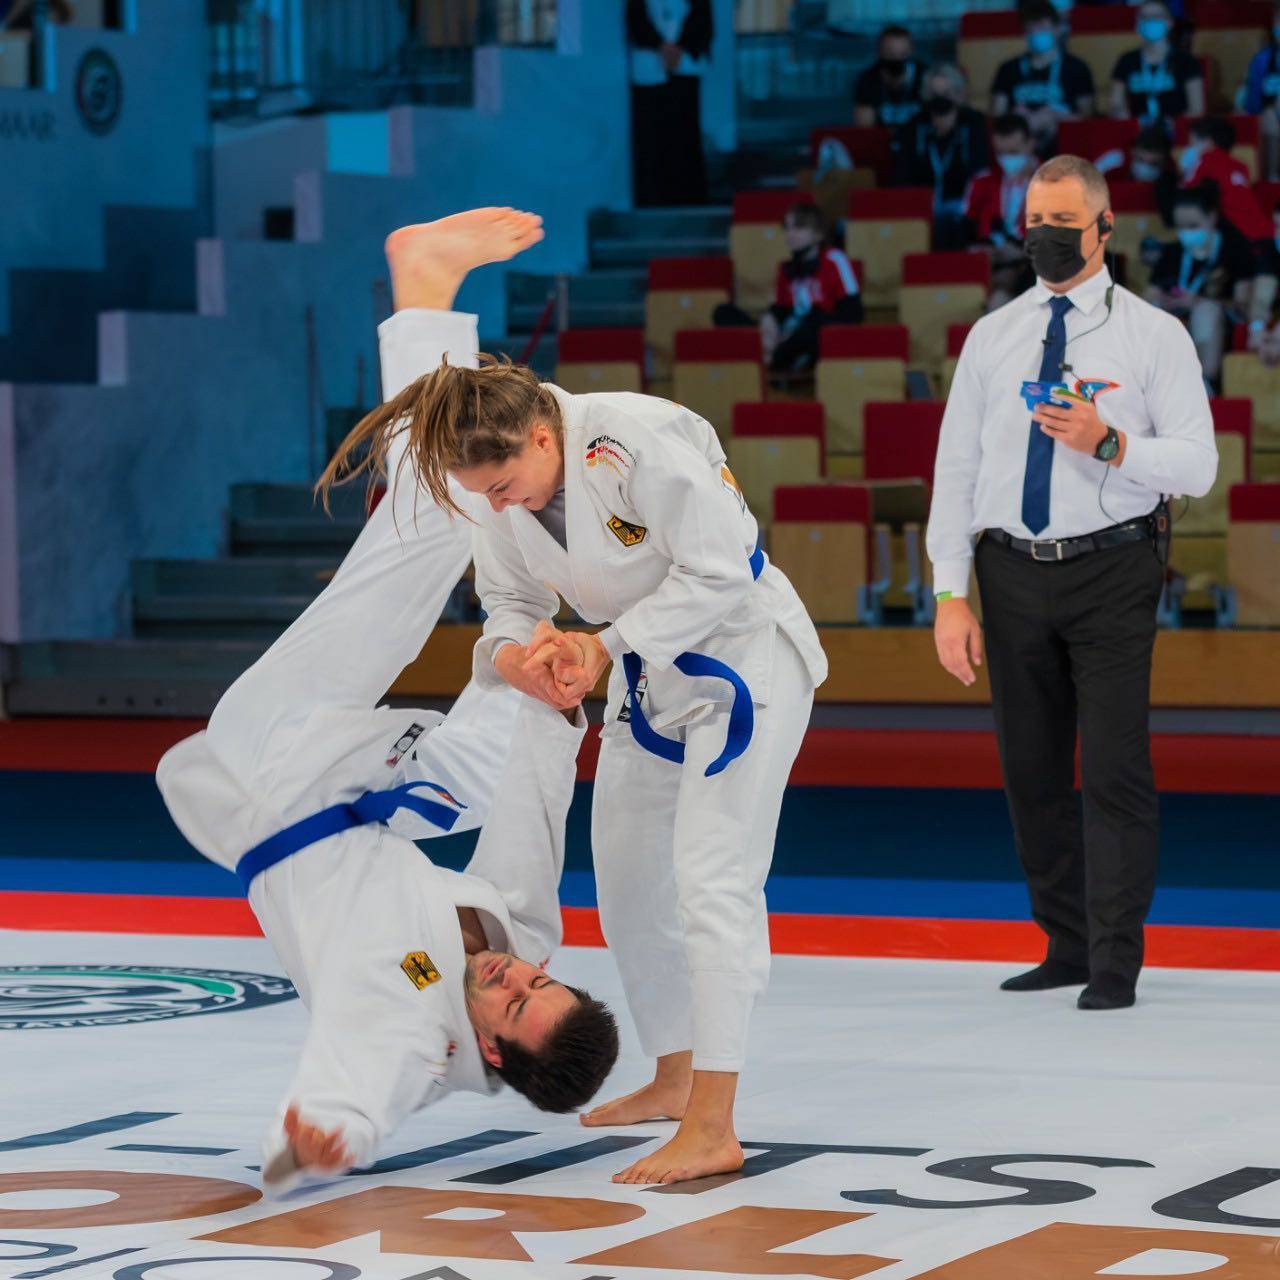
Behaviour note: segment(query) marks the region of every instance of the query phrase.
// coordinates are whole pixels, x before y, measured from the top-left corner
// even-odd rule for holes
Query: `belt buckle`
[[[1032,559],[1038,562],[1048,562],[1061,561],[1063,558],[1062,541],[1054,539],[1046,540],[1031,540],[1030,546]],[[1043,546],[1054,548],[1055,554],[1043,556],[1039,554],[1037,549]]]

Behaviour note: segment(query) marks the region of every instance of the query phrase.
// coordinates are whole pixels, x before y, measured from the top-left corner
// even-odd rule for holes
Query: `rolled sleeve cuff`
[[[933,591],[935,595],[947,593],[954,597],[967,597],[969,587],[972,563],[972,555],[967,558],[938,562],[933,565]]]
[[[597,633],[597,637],[604,647],[610,658],[614,663],[627,649],[627,645],[616,625],[611,624]]]

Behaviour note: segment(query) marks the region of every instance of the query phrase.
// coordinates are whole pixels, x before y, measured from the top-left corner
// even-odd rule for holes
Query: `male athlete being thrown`
[[[557,889],[563,865],[565,823],[586,719],[568,699],[551,706],[512,690],[465,689],[448,714],[376,706],[399,673],[416,656],[471,558],[471,525],[448,515],[418,487],[412,468],[399,466],[394,441],[384,457],[390,488],[327,589],[220,701],[206,730],[175,746],[161,761],[156,778],[176,823],[200,853],[239,875],[261,927],[310,1012],[310,1025],[292,1083],[264,1144],[263,1177],[268,1190],[284,1191],[304,1178],[371,1163],[379,1146],[411,1112],[457,1089],[492,1094],[505,1081],[543,1110],[562,1112],[585,1106],[609,1072],[618,1053],[617,1027],[605,1006],[550,977],[543,968],[562,937]],[[541,238],[540,218],[489,208],[402,230],[388,240],[396,313],[380,329],[384,389],[390,398],[442,362],[476,363],[475,317],[450,312],[457,289],[471,268],[512,257]],[[436,866],[412,841],[482,826],[475,854],[463,874]]]

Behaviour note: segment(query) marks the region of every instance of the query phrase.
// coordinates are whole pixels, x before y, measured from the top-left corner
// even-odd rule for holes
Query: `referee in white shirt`
[[[1048,938],[1045,963],[1002,984],[1005,990],[1022,991],[1087,984],[1077,1003],[1085,1010],[1131,1006],[1143,956],[1143,927],[1155,886],[1159,814],[1149,747],[1149,683],[1168,527],[1166,495],[1205,495],[1218,464],[1209,404],[1193,342],[1179,321],[1112,282],[1103,249],[1114,225],[1106,180],[1089,161],[1060,155],[1037,170],[1026,195],[1026,250],[1038,278],[1035,287],[974,324],[959,359],[942,426],[927,538],[938,603],[935,636],[941,665],[969,686],[982,657],[982,629],[966,599],[972,564],[981,596],[998,743],[1017,850],[1028,881],[1033,916]],[[1073,760],[1079,734],[1083,801],[1075,793]]]

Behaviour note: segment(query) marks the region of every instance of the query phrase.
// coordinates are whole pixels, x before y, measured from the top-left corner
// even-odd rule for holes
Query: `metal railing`
[[[473,50],[480,44],[543,46],[555,44],[558,0],[208,0],[211,111],[218,117],[265,115],[300,110],[381,109],[395,104],[468,105],[473,101]]]

